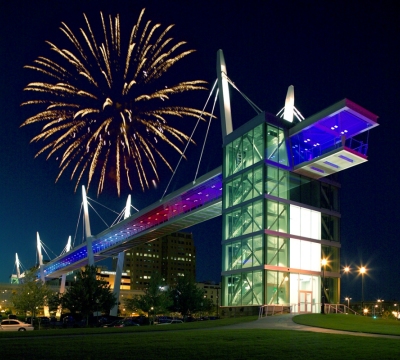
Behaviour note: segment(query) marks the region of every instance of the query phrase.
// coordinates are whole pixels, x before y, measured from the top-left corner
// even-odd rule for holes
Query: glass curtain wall
[[[224,181],[223,216],[223,272],[231,272],[231,274],[223,277],[223,305],[259,305],[263,304],[263,238],[263,187],[264,169],[263,165],[264,153],[264,124],[261,124],[236,139],[225,147]]]
[[[330,271],[339,272],[339,250],[336,246],[322,248],[320,239],[339,242],[339,217],[331,214],[339,211],[338,190],[336,186],[299,175],[290,171],[290,164],[284,130],[270,124],[263,123],[233,140],[224,150],[223,241],[222,278],[223,288],[222,306],[239,306],[269,304],[295,304],[294,311],[309,312],[318,312],[321,295],[321,260],[323,253],[332,260]],[[330,295],[327,299],[334,302],[338,293],[338,279],[326,279],[324,286]],[[301,270],[304,274],[288,272],[288,268]],[[313,209],[327,209],[330,215]]]

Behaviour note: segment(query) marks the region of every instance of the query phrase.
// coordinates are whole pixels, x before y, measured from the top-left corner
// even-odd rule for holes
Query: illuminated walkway
[[[197,179],[195,184],[191,183],[167,196],[161,201],[155,203],[97,235],[92,237],[92,247],[95,262],[117,255],[123,251],[158,238],[168,234],[194,225],[221,215],[222,207],[222,179],[221,166]],[[43,266],[45,279],[57,278],[66,273],[82,267],[88,264],[87,243],[83,244],[60,256]]]

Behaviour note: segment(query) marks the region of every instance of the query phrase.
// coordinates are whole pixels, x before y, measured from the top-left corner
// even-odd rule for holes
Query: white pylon
[[[65,292],[66,277],[66,273],[64,273],[61,278],[60,291],[61,294]],[[66,248],[66,252],[68,253],[70,251],[71,247],[71,236],[69,236]]]
[[[45,279],[43,266],[43,262],[42,249],[40,237],[38,231],[37,234],[37,244],[38,260],[39,264],[40,278],[43,283],[45,283]]]
[[[92,245],[92,238],[89,219],[88,206],[87,198],[85,188],[86,187],[82,186],[82,193],[83,201],[84,215],[85,231],[87,250],[88,264],[92,266],[93,264],[94,266],[94,257]]]
[[[120,287],[123,269],[124,264],[125,252],[121,251],[118,255],[118,257],[115,277],[114,282],[114,284],[113,293],[117,300],[117,304],[110,310],[110,316],[117,316],[118,314],[118,306],[120,291]],[[124,219],[126,219],[130,216],[131,202],[131,195],[128,195],[124,215]]]
[[[294,89],[293,85],[290,85],[288,89],[287,94],[285,101],[285,106],[284,110],[283,119],[284,119],[290,122],[293,122],[294,110]]]
[[[19,280],[21,276],[20,271],[20,264],[17,252],[16,255],[16,260],[15,265],[16,263],[17,279],[17,280],[19,284]]]
[[[277,116],[279,116],[285,120],[293,123],[294,117],[296,117],[298,121],[303,121],[304,117],[294,105],[294,86],[290,85],[288,88],[287,94],[285,100],[285,105],[277,114]]]
[[[44,285],[45,282],[45,279],[43,263],[42,248],[40,237],[38,231],[37,234],[37,244],[38,258],[39,264],[40,278]],[[44,306],[43,311],[44,309],[44,315],[48,317],[50,313],[49,312],[49,308],[48,306]]]
[[[60,289],[59,293],[62,294],[65,292],[66,278],[67,274],[65,273],[63,273],[61,279]],[[70,251],[71,247],[71,236],[69,236],[66,248],[66,253],[68,253]],[[60,304],[55,315],[58,317],[62,316],[61,315],[62,309]]]
[[[216,65],[218,83],[219,97],[220,113],[221,121],[223,142],[225,137],[233,131],[230,100],[229,90],[229,86],[227,78],[227,71],[223,53],[221,49],[217,53],[217,67]]]

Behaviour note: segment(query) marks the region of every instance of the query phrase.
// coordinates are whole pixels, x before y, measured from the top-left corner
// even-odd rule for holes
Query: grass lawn
[[[258,316],[250,316],[246,317],[228,318],[218,320],[194,322],[175,325],[166,325],[158,326],[160,325],[135,327],[117,328],[76,328],[44,329],[26,332],[0,332],[0,342],[2,338],[38,337],[49,336],[72,335],[98,335],[108,333],[112,334],[115,333],[148,332],[159,332],[175,330],[177,331],[182,330],[182,331],[196,329],[206,329],[248,322],[257,320]]]
[[[396,335],[400,335],[400,321],[379,318],[375,319],[370,317],[340,314],[327,314],[323,315],[319,314],[307,314],[303,315],[294,316],[293,321],[299,324],[339,330],[358,332],[363,332],[377,334]]]
[[[400,339],[386,339],[341,335],[336,335],[284,330],[227,330],[222,327],[206,328],[209,326],[222,325],[226,322],[245,321],[245,317],[240,319],[211,321],[201,323],[183,324],[167,326],[152,326],[124,329],[78,329],[51,331],[38,331],[16,334],[19,338],[1,336],[0,341],[1,349],[0,353],[1,359],[73,359],[177,359],[201,359],[205,360],[214,359],[310,359],[396,359],[400,359]]]

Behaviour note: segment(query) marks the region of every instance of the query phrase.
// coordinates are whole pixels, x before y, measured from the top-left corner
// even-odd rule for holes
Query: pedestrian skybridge
[[[92,238],[92,247],[95,262],[117,255],[123,251],[153,240],[176,231],[189,227],[221,215],[222,207],[222,175],[221,166],[197,179],[194,183],[189,184],[124,220],[100,233]],[[88,264],[87,243],[83,244],[43,265],[45,279],[57,278],[66,273],[80,268]]]

